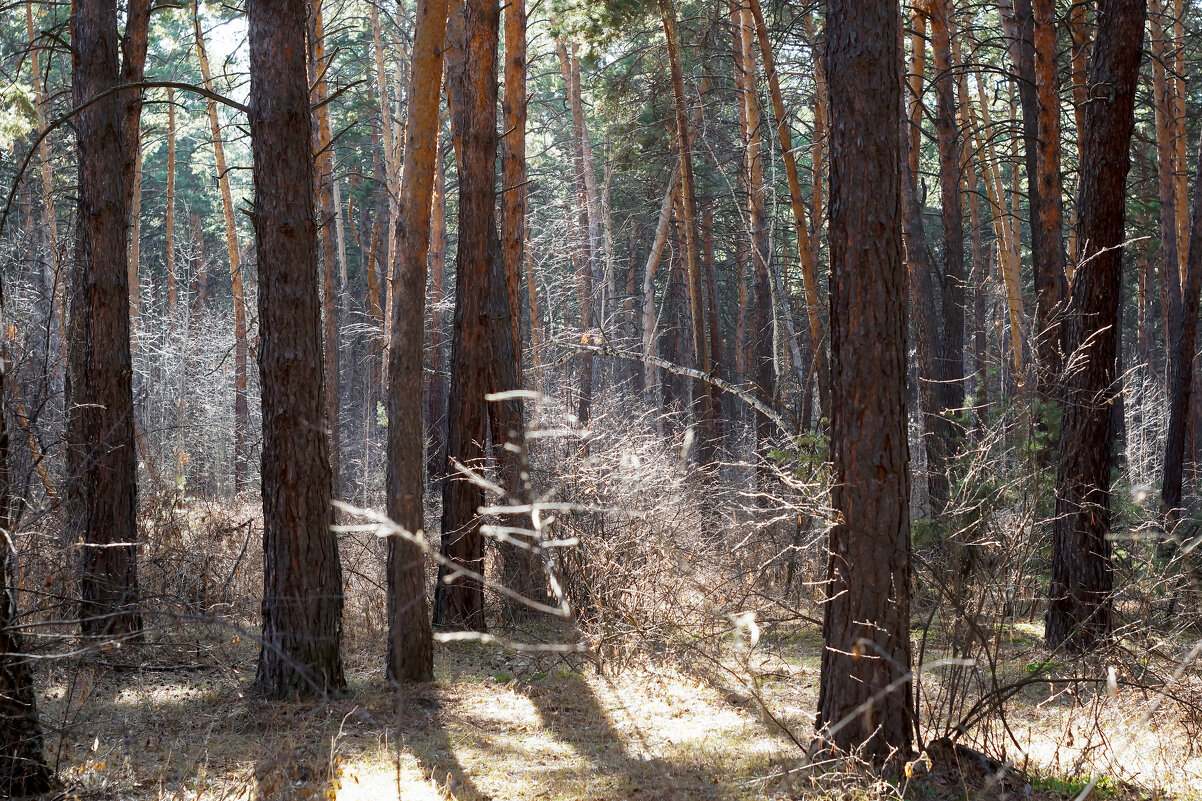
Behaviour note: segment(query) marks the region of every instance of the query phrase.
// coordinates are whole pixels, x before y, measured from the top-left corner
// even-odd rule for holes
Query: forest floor
[[[804,767],[818,684],[820,639],[810,627],[776,639],[766,637],[748,659],[732,646],[721,660],[686,651],[666,663],[630,668],[611,679],[575,655],[507,653],[474,642],[437,647],[436,682],[407,690],[401,703],[379,675],[379,655],[350,648],[347,693],[323,704],[266,703],[248,693],[257,649],[250,638],[216,631],[166,660],[161,646],[143,662],[123,649],[89,661],[59,662],[45,672],[40,696],[49,759],[58,766],[67,799],[363,799],[739,799],[759,797],[853,799],[1073,798],[1087,784],[1092,770],[1100,777],[1093,798],[1144,799],[1202,799],[1202,761],[1187,704],[1167,703],[1145,722],[1157,694],[1126,687],[1094,694],[1044,681],[1033,682],[1008,704],[1006,725],[1026,756],[999,788],[967,768],[958,776],[937,767],[924,776],[887,783],[844,763]],[[1009,676],[1029,675],[1038,632],[1023,629],[1004,651]]]

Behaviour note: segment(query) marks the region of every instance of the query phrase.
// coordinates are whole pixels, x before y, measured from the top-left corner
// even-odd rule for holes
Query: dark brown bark
[[[399,272],[392,315],[393,342],[390,350],[388,406],[388,514],[400,527],[414,534],[424,531],[424,437],[421,392],[424,358],[427,269],[431,236],[432,202],[439,161],[440,92],[448,12],[448,0],[428,0],[419,4],[415,27],[409,109],[403,162],[396,262]],[[387,573],[389,611],[388,678],[399,681],[427,681],[433,678],[432,638],[426,597],[425,556],[417,545],[397,537],[389,538]]]
[[[341,571],[330,500],[332,491],[322,374],[321,308],[317,282],[317,230],[313,212],[314,165],[310,137],[311,116],[306,66],[306,3],[302,0],[252,0],[247,7],[251,88],[248,118],[252,137],[260,342],[258,356],[262,387],[262,492],[264,512],[264,583],[262,645],[255,683],[257,691],[270,698],[310,697],[340,690],[345,683],[340,655],[342,600]]]
[[[910,544],[909,537],[909,483],[906,400],[906,274],[902,256],[900,162],[901,101],[899,7],[893,0],[832,0],[828,7],[826,64],[830,91],[830,210],[833,505],[840,521],[831,530],[823,632],[826,647],[822,659],[817,722],[820,734],[844,749],[858,748],[866,759],[896,768],[911,755],[912,729],[909,631]]]
[[[495,206],[496,183],[499,8],[498,0],[468,0],[463,6],[461,57],[449,56],[447,80],[451,98],[452,125],[459,143],[459,238],[456,259],[457,286],[452,349],[448,448],[449,458],[470,467],[480,468],[487,433],[484,397],[489,388],[489,358],[496,358],[488,338],[497,334],[490,324],[490,275],[500,258]],[[443,485],[442,552],[452,562],[482,575],[484,569],[484,542],[477,510],[485,500],[480,486],[454,474]],[[434,625],[480,631],[485,628],[482,585],[474,579],[459,576],[447,582],[454,571],[440,565],[434,605]]]
[[[1146,0],[1101,0],[1089,81],[1091,86],[1107,86],[1110,90],[1089,104],[1086,114],[1080,185],[1078,236],[1083,258],[1074,278],[1066,331],[1072,365],[1064,378],[1064,411],[1053,540],[1052,572],[1045,635],[1048,645],[1084,651],[1104,642],[1110,633],[1112,585],[1109,494],[1113,462],[1111,405],[1119,389],[1116,368],[1125,201],[1136,87],[1142,47]]]
[[[502,158],[501,239],[507,319],[510,326],[510,346],[494,356],[493,367],[498,371],[492,392],[522,389],[521,336],[522,303],[521,287],[525,256],[527,202],[526,129],[527,99],[526,68],[526,19],[525,0],[508,0],[504,8],[504,37],[505,41]],[[501,470],[502,483],[513,501],[526,501],[529,470],[525,466],[524,409],[521,401],[515,398],[489,405],[495,459]],[[536,551],[501,542],[499,546],[502,565],[502,582],[509,588],[527,597],[541,596],[541,560]],[[529,517],[514,517],[503,521],[507,525],[531,530]],[[511,614],[523,612],[520,604],[510,603]]]
[[[110,95],[85,107],[76,117],[79,166],[75,262],[69,331],[67,452],[70,540],[84,543],[80,551],[80,621],[84,635],[103,636],[128,634],[141,630],[136,574],[137,508],[128,278],[126,245],[141,105],[140,90]],[[142,81],[150,7],[149,0],[131,2],[121,46],[125,61],[119,67],[116,0],[79,0],[72,19],[74,101],[78,106],[118,84]]]
[[[42,735],[38,717],[31,665],[23,651],[17,616],[18,582],[16,553],[11,536],[13,495],[9,469],[9,439],[5,406],[6,353],[0,352],[0,797],[18,797],[46,792],[51,786],[51,771],[44,761]],[[0,285],[0,310],[4,307],[3,289]]]

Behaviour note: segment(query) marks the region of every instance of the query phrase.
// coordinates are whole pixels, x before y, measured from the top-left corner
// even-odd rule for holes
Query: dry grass
[[[48,751],[72,799],[558,799],[929,798],[992,798],[979,775],[967,787],[946,768],[900,784],[882,781],[851,763],[824,761],[810,768],[792,736],[806,743],[817,691],[817,637],[770,631],[749,658],[734,647],[719,661],[688,650],[657,666],[646,664],[613,678],[554,654],[514,655],[471,643],[438,648],[436,683],[408,689],[400,701],[367,660],[352,669],[349,693],[316,706],[266,702],[247,694],[256,646],[232,635],[209,652],[223,657],[198,670],[117,672],[88,662],[57,662],[45,675],[40,699],[48,730]],[[1032,684],[1008,710],[1008,722],[1026,755],[1012,757],[1028,776],[1010,779],[1011,797],[1068,798],[1095,772],[1102,777],[1095,798],[1202,798],[1202,760],[1189,738],[1185,710],[1169,704],[1151,725],[1135,728],[1154,696],[1135,689],[1090,694],[1045,684]],[[1023,671],[1019,650],[1008,670]]]

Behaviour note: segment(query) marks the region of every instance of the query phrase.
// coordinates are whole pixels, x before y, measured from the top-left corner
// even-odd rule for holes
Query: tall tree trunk
[[[501,246],[512,354],[506,367],[512,375],[503,370],[493,392],[522,389],[521,338],[522,303],[521,287],[525,256],[527,202],[526,129],[527,99],[526,66],[526,19],[525,0],[509,0],[504,7],[504,96],[502,102],[504,136],[502,146]],[[513,398],[490,404],[494,453],[502,474],[503,485],[513,501],[526,502],[529,471],[524,466],[524,409],[521,400]],[[529,598],[543,595],[539,580],[542,572],[541,559],[534,547],[524,548],[501,541],[502,580],[507,587]],[[504,522],[518,528],[530,528],[530,520],[515,517]],[[518,605],[510,604],[511,613],[523,611]],[[607,266],[612,277],[612,260],[607,260]]]
[[[329,67],[325,52],[322,8],[323,0],[314,0],[310,18],[310,82],[313,87],[316,145],[316,192],[320,221],[322,276],[323,342],[326,419],[329,430],[330,465],[335,498],[341,494],[340,401],[338,272],[339,264],[339,239],[336,222],[340,219],[335,207],[336,180],[326,74]]]
[[[901,234],[900,137],[865,135],[871,131],[899,131],[901,119],[899,7],[893,0],[832,0],[828,8],[826,61],[830,87],[830,208],[833,505],[839,522],[831,529],[817,723],[821,737],[837,724],[842,727],[829,735],[834,743],[873,762],[897,767],[910,757],[913,732],[909,637],[910,539],[906,388],[906,279]]]
[[[234,462],[236,491],[243,492],[249,481],[249,433],[248,373],[249,364],[248,323],[241,265],[241,254],[236,225],[236,217],[217,106],[213,99],[207,97],[206,101],[222,203],[227,253],[230,265],[235,323],[235,357]],[[204,87],[212,93],[213,85],[199,14],[199,0],[194,0],[192,10],[195,41]]]
[[[388,515],[408,532],[418,533],[424,529],[424,437],[421,392],[413,389],[422,386],[425,336],[425,306],[434,186],[438,174],[440,102],[448,9],[448,0],[430,0],[419,5],[415,28],[409,109],[402,173],[401,218],[396,246],[399,280],[392,312],[394,341],[390,352],[388,406]],[[433,678],[432,641],[425,590],[424,555],[415,544],[393,536],[389,541],[387,573],[389,612],[388,678],[399,681],[426,681]]]
[[[693,335],[693,350],[699,371],[712,377],[714,368],[707,345],[706,324],[703,308],[703,267],[701,260],[694,167],[692,153],[693,142],[688,117],[675,5],[674,0],[659,0],[659,10],[664,29],[673,90],[677,144],[681,163],[681,189],[683,212],[682,222],[688,282],[688,296]],[[717,413],[719,405],[716,385],[709,384],[696,390],[701,396],[701,409],[697,453],[699,463],[706,465],[712,463],[717,443]]]
[[[9,439],[5,406],[7,354],[0,347],[0,796],[19,797],[46,792],[51,787],[51,771],[44,761],[42,735],[37,713],[36,696],[30,661],[23,653],[22,638],[19,631],[17,609],[19,581],[12,525],[13,492],[9,467]],[[3,288],[0,284],[0,330],[6,329]]]
[[[306,66],[306,3],[302,0],[252,0],[247,7],[251,88],[249,117],[254,163],[256,252],[259,275],[260,373],[262,380],[262,492],[264,511],[264,583],[262,645],[255,683],[257,691],[270,698],[310,697],[340,690],[345,682],[339,650],[342,632],[342,592],[341,571],[331,505],[332,482],[328,458],[321,353],[321,308],[317,284],[317,232],[312,201],[314,167],[310,136],[311,116]]]
[[[1119,390],[1116,372],[1126,182],[1146,6],[1145,0],[1099,0],[1097,32],[1090,71],[1090,86],[1110,86],[1109,95],[1089,104],[1086,115],[1079,202],[1079,237],[1083,258],[1074,280],[1067,324],[1068,352],[1073,363],[1065,378],[1064,411],[1053,540],[1052,571],[1045,636],[1048,646],[1087,650],[1105,642],[1111,630],[1111,594],[1112,586],[1109,494],[1113,461],[1111,401]]]
[[[459,238],[456,259],[457,288],[452,349],[452,372],[449,402],[449,459],[477,469],[483,460],[486,434],[485,396],[489,386],[489,359],[495,356],[488,337],[498,334],[490,324],[490,274],[499,255],[495,208],[497,137],[496,122],[499,25],[498,0],[467,0],[463,7],[461,58],[449,58],[447,81],[450,90],[452,123],[461,145],[459,163]],[[460,476],[453,476],[443,483],[442,553],[456,565],[484,574],[484,541],[477,512],[485,497],[479,485]],[[476,579],[452,576],[456,570],[440,566],[434,605],[434,624],[440,627],[484,630],[483,587]]]
[[[1039,233],[1032,240],[1040,244],[1032,253],[1035,282],[1035,347],[1039,371],[1037,378],[1039,392],[1048,402],[1055,397],[1055,385],[1063,368],[1063,336],[1061,325],[1068,288],[1065,269],[1060,144],[1061,134],[1059,89],[1056,60],[1056,0],[1029,0],[1032,10],[1035,92],[1037,112],[1035,163],[1035,176],[1028,176],[1028,185],[1034,184],[1031,218],[1033,229]],[[1046,420],[1040,424],[1047,429]]]
[[[136,571],[137,505],[128,279],[126,243],[142,97],[140,90],[128,90],[93,101],[75,117],[79,157],[75,265],[69,331],[67,460],[71,541],[80,541],[80,616],[82,633],[91,636],[121,636],[141,630]],[[150,11],[150,0],[136,0],[129,5],[125,36],[122,42],[123,64],[118,64],[117,8],[114,0],[78,0],[72,20],[74,103],[79,106],[118,85],[142,82]]]

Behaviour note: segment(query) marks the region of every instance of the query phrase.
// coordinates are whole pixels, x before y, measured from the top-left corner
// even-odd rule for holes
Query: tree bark
[[[1086,110],[1085,137],[1082,149],[1078,239],[1083,258],[1073,282],[1067,325],[1070,365],[1066,371],[1063,426],[1053,538],[1052,573],[1045,636],[1048,646],[1086,651],[1106,641],[1111,631],[1112,580],[1109,494],[1113,462],[1111,405],[1120,387],[1116,385],[1122,275],[1121,264],[1127,174],[1146,7],[1146,0],[1099,0],[1097,32],[1089,77],[1090,85],[1110,87],[1106,95],[1096,97]]]
[[[459,203],[459,239],[456,257],[457,290],[452,349],[452,372],[449,402],[449,458],[469,467],[478,468],[482,463],[487,432],[484,397],[489,388],[489,358],[500,358],[488,340],[499,333],[490,323],[492,272],[499,263],[500,246],[497,235],[495,201],[496,185],[499,7],[497,0],[467,0],[463,5],[461,58],[449,59],[447,79],[452,102],[451,115],[456,137],[460,140]],[[484,542],[477,510],[485,500],[480,486],[460,476],[451,476],[443,485],[442,552],[454,565],[484,574]],[[453,576],[454,570],[440,565],[434,605],[434,625],[480,631],[485,629],[482,585],[475,579]]]
[[[338,691],[345,685],[340,655],[342,600],[341,570],[330,502],[332,487],[326,430],[321,351],[321,309],[317,283],[317,232],[312,201],[314,174],[310,132],[311,121],[305,47],[306,7],[304,0],[252,0],[247,7],[251,88],[248,112],[254,161],[256,253],[259,274],[260,372],[262,379],[262,492],[264,511],[264,581],[262,645],[255,683],[257,691],[270,698],[310,697]]]
[[[833,505],[839,522],[831,529],[817,725],[821,735],[879,765],[900,766],[911,755],[912,725],[909,630],[910,547],[909,534],[909,483],[906,400],[906,274],[902,256],[900,162],[901,85],[900,10],[893,0],[833,0],[828,7],[826,59],[830,91],[830,209]]]
[[[510,326],[511,347],[507,365],[494,356],[494,368],[500,368],[493,392],[522,389],[521,336],[522,305],[521,288],[525,257],[527,202],[526,129],[527,100],[526,65],[526,13],[524,0],[509,0],[504,7],[504,37],[505,41],[503,115],[501,225],[501,250],[507,315]],[[494,452],[510,502],[525,503],[528,495],[529,473],[525,439],[524,403],[516,397],[490,404]],[[499,545],[503,585],[527,598],[543,598],[544,592],[541,584],[542,558],[534,548],[524,548],[502,541]],[[532,529],[529,516],[515,516],[504,521],[506,525]],[[511,616],[525,612],[520,603],[510,602]],[[607,271],[612,279],[612,259],[607,259]]]
[[[71,542],[80,541],[80,615],[82,634],[89,636],[122,636],[141,630],[136,573],[137,510],[128,277],[126,245],[141,105],[141,90],[110,94],[81,110],[75,117],[79,158],[75,262],[69,331],[67,461]],[[114,0],[78,0],[72,22],[74,100],[77,107],[120,84],[142,81],[150,10],[149,0],[131,2],[122,44],[123,64],[118,63],[117,9]]]
[[[413,389],[422,385],[425,335],[425,306],[434,186],[438,169],[440,105],[448,0],[428,0],[419,5],[415,27],[409,108],[402,174],[401,216],[396,245],[399,279],[392,316],[394,339],[390,352],[388,406],[388,515],[402,528],[416,534],[424,530],[424,439],[421,392]],[[389,541],[387,570],[389,613],[388,678],[398,681],[427,681],[433,678],[432,641],[426,597],[423,552],[414,544],[394,536]]]

